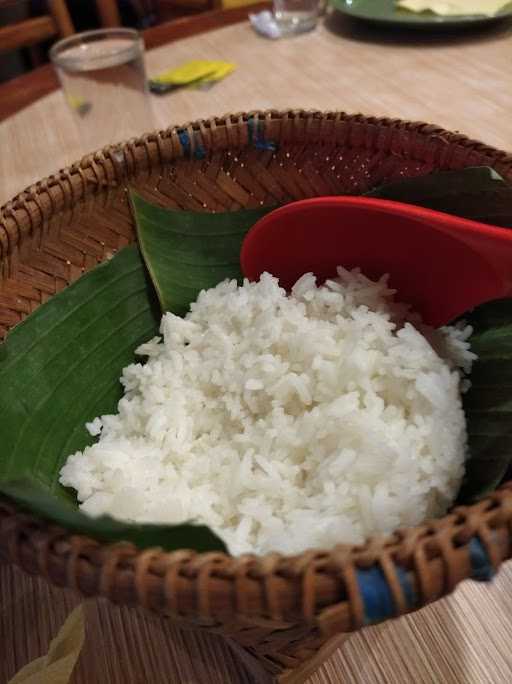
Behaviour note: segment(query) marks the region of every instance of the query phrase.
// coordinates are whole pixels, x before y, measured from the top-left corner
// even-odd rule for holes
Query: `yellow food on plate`
[[[510,3],[510,0],[397,0],[397,7],[414,12],[424,12],[429,11],[441,16],[474,15],[482,15],[490,17],[494,16],[501,10]]]

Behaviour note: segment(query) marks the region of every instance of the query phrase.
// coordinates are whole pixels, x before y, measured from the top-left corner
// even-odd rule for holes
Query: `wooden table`
[[[512,149],[512,80],[509,75],[512,56],[512,28],[505,24],[483,32],[439,35],[383,33],[330,16],[314,33],[272,43],[255,35],[247,23],[236,23],[246,16],[246,9],[182,20],[149,31],[147,65],[149,75],[192,58],[217,58],[237,62],[237,71],[209,92],[182,91],[154,100],[154,127],[164,127],[203,117],[256,108],[304,108],[337,109],[434,122],[502,148]],[[490,587],[465,581],[451,597],[414,614],[355,634],[308,680],[309,684],[369,684],[381,682],[440,684],[501,684],[512,680],[512,564],[508,564]],[[255,681],[218,637],[179,631],[166,622],[129,609],[113,607],[100,600],[87,602],[87,641],[72,682],[83,684],[241,684]],[[67,109],[50,68],[0,87],[0,204],[31,183],[86,153]],[[0,684],[7,682],[21,666],[46,651],[49,641],[79,597],[23,575],[19,570],[5,565],[0,567]]]
[[[151,29],[145,41],[150,45],[160,45],[147,53],[147,70],[150,75],[193,58],[225,59],[237,63],[238,70],[210,91],[183,90],[164,97],[153,97],[154,121],[148,123],[147,129],[165,127],[208,116],[261,108],[295,108],[334,109],[433,122],[452,130],[457,130],[500,148],[512,149],[512,80],[510,74],[512,54],[512,26],[508,24],[478,33],[445,34],[435,37],[425,34],[382,33],[333,17],[313,33],[286,40],[272,41],[258,37],[246,22],[219,27],[222,23],[246,16],[247,9],[224,12],[216,12]],[[26,104],[34,90],[38,95],[58,86],[53,71],[47,67],[15,84],[0,86],[0,204],[32,182],[75,160],[89,151],[82,146],[73,120],[58,89],[1,122],[2,112],[11,113],[13,108]],[[196,28],[202,31],[213,27],[218,29],[176,41]],[[145,132],[134,130],[133,135]]]

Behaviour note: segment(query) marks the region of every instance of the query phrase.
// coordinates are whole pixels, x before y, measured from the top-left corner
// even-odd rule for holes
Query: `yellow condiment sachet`
[[[502,9],[509,4],[510,0],[396,0],[397,7],[414,12],[424,12],[429,11],[441,16],[476,15],[481,15],[490,17],[494,16]]]
[[[217,81],[221,80],[234,71],[236,67],[234,63],[222,62],[220,61],[215,63],[216,67],[214,73],[206,80],[213,81]]]
[[[201,83],[207,81],[218,81],[224,78],[236,68],[235,64],[223,61],[205,60],[193,60],[178,67],[167,70],[157,75],[151,80],[164,84],[182,86]]]
[[[78,605],[70,614],[56,636],[52,641],[47,655],[41,657],[29,663],[24,667],[10,680],[9,684],[68,684],[75,665],[79,657],[85,638],[84,612],[82,605]]]

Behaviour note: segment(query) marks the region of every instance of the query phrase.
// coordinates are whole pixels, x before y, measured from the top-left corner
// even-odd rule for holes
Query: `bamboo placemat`
[[[505,684],[512,681],[512,650],[509,643],[512,630],[512,562],[506,564],[490,586],[465,581],[453,595],[414,614],[356,633],[307,680],[307,684],[411,684]],[[72,684],[255,684],[252,676],[218,636],[179,630],[168,622],[133,609],[113,606],[102,600],[86,601],[86,642],[72,679]],[[50,587],[43,580],[31,578],[15,568],[3,564],[0,568],[0,683],[4,684],[26,663],[46,652],[48,645],[67,615],[80,600],[74,593]]]

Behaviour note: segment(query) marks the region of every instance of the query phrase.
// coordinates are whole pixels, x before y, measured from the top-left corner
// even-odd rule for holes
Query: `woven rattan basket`
[[[135,238],[126,196],[128,182],[163,206],[202,211],[226,210],[276,204],[312,196],[359,193],[385,182],[438,170],[488,164],[512,182],[512,156],[430,125],[333,113],[295,112],[234,115],[173,128],[99,152],[27,189],[0,210],[0,332],[1,336],[45,300]],[[325,654],[333,637],[416,609],[452,591],[465,578],[489,580],[502,561],[512,556],[512,483],[471,508],[459,508],[443,519],[409,530],[400,530],[388,539],[373,539],[361,548],[339,547],[324,552],[312,551],[297,557],[276,556],[232,558],[223,554],[163,553],[157,549],[141,552],[127,544],[110,546],[75,535],[24,514],[8,501],[0,501],[0,554],[28,572],[43,575],[56,585],[70,587],[87,596],[103,595],[118,603],[137,604],[189,626],[220,632],[240,647],[240,654],[257,659],[270,678],[279,675],[282,682],[301,681],[312,655]]]

